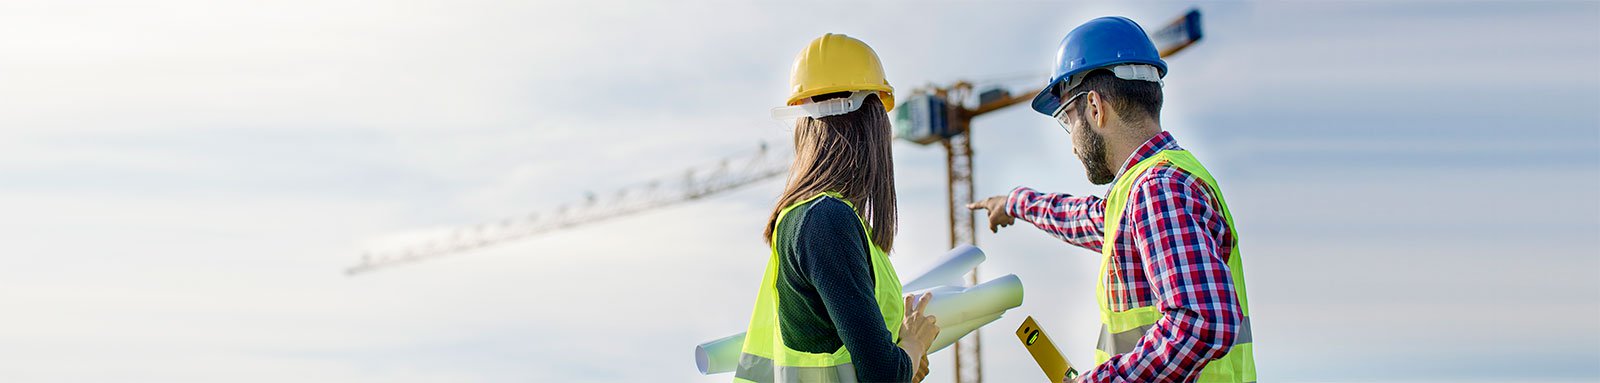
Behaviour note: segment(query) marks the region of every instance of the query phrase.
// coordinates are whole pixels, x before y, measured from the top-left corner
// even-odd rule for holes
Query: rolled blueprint
[[[697,367],[702,374],[706,375],[733,371],[737,367],[741,352],[742,344],[746,334],[744,331],[734,335],[701,344],[696,346],[695,353]]]
[[[928,351],[929,354],[939,351],[953,344],[962,337],[1000,318],[1003,314],[993,314],[995,315],[976,319],[954,325],[940,324],[941,332],[930,345]]]
[[[960,287],[962,275],[984,260],[983,251],[971,246],[961,246],[947,253],[946,258],[931,269],[907,283],[903,289],[907,294],[933,293],[925,312],[936,317],[941,334],[929,345],[929,354],[944,349],[962,337],[999,318],[1009,309],[1020,306],[1023,298],[1023,288],[1018,276],[1008,274],[971,287]],[[706,375],[733,371],[737,367],[745,333],[741,333],[697,345],[695,352],[697,367],[701,373]]]
[[[925,311],[936,317],[940,324],[958,324],[1004,312],[1009,309],[1020,306],[1023,299],[1023,289],[1019,278],[1013,274],[1008,274],[966,289],[955,288],[951,289],[942,288],[930,289],[933,294],[932,299]],[[914,295],[922,292],[910,292]]]
[[[909,292],[922,290],[945,285],[954,286],[961,286],[966,285],[961,278],[986,259],[985,255],[979,248],[969,245],[960,245],[946,253],[943,259],[935,263],[934,267],[924,272],[920,275],[903,284],[903,291]]]

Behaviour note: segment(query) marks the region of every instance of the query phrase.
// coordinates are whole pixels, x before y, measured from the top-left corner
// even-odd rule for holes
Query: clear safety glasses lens
[[[1079,92],[1059,105],[1052,115],[1065,131],[1070,135],[1071,133],[1071,124],[1065,119],[1066,111],[1071,103],[1087,94],[1087,92]]]

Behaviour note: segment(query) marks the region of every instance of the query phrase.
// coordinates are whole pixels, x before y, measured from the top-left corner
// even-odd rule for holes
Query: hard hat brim
[[[1149,65],[1157,69],[1157,83],[1167,73],[1164,61],[1158,60],[1154,63],[1140,60],[1129,60],[1109,63],[1104,65],[1073,71],[1054,79],[1034,97],[1030,106],[1036,111],[1050,117],[1061,105],[1060,95],[1055,90],[1060,87],[1062,83],[1070,80],[1075,76],[1097,70],[1105,69],[1110,70],[1117,66],[1133,64]],[[1120,74],[1117,78],[1124,78]],[[1079,85],[1074,83],[1074,87]],[[1064,91],[1059,93],[1067,93]]]
[[[1031,103],[1031,107],[1036,111],[1045,115],[1050,116],[1059,108],[1062,101],[1054,90],[1060,86],[1061,81],[1057,80],[1051,82],[1048,86],[1044,87],[1034,98]]]

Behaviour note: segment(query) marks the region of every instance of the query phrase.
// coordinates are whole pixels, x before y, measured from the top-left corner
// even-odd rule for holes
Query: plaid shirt
[[[1235,293],[1227,260],[1235,241],[1215,198],[1199,178],[1169,165],[1161,164],[1138,176],[1127,202],[1107,276],[1102,276],[1113,312],[1154,305],[1164,316],[1140,339],[1132,352],[1116,355],[1079,378],[1084,382],[1192,382],[1206,363],[1225,354],[1233,345],[1242,315]],[[1073,245],[1101,253],[1104,237],[1105,200],[1099,197],[1041,193],[1021,186],[1010,193],[1006,207],[1007,212]],[[1118,180],[1132,165],[1163,150],[1182,150],[1170,133],[1163,132],[1145,142],[1118,170]]]

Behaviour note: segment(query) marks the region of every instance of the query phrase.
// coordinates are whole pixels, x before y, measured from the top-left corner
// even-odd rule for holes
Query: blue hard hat
[[[1118,16],[1095,18],[1079,26],[1067,34],[1060,44],[1055,65],[1049,83],[1032,101],[1033,110],[1051,116],[1063,101],[1055,89],[1075,75],[1119,64],[1146,64],[1155,66],[1164,78],[1168,68],[1160,57],[1159,52],[1141,27],[1130,19]]]

